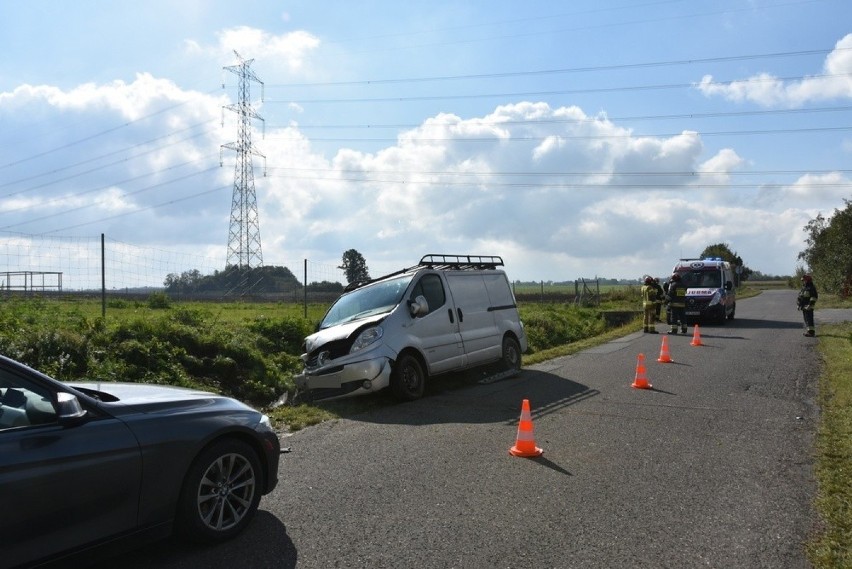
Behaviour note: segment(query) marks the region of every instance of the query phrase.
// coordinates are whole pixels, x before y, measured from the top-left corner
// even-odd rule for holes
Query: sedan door
[[[87,417],[72,425],[60,425],[55,412],[56,393],[52,386],[6,368],[0,368],[0,447],[0,555],[4,564],[15,566],[136,528],[142,463],[136,439],[124,423],[90,406]],[[15,421],[3,421],[4,416]]]

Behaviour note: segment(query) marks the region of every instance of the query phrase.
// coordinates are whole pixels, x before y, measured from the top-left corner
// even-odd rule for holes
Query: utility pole
[[[220,154],[220,166],[223,165],[221,154],[226,147],[237,152],[230,219],[226,267],[244,269],[263,266],[259,222],[252,159],[252,154],[266,159],[251,143],[251,119],[265,120],[250,105],[250,81],[255,81],[260,84],[263,94],[263,84],[250,68],[253,59],[245,60],[234,50],[240,63],[222,68],[239,76],[239,96],[237,104],[228,105],[222,108],[238,113],[238,141],[221,145]]]

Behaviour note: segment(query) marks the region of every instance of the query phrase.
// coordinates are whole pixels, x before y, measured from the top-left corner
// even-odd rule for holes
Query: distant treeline
[[[172,273],[168,274],[164,282],[165,292],[176,294],[245,292],[254,293],[285,293],[303,289],[303,285],[287,267],[279,266],[263,266],[254,268],[229,267],[223,271],[216,271],[211,275],[203,275],[196,269],[185,271],[179,275]],[[309,283],[308,289],[315,292],[342,292],[344,287],[342,283],[323,281]]]

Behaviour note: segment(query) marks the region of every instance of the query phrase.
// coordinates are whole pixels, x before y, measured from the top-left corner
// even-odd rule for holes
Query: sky
[[[848,0],[695,0],[431,1],[101,0],[0,0],[0,242],[15,243],[46,237],[84,239],[103,235],[134,250],[188,255],[202,266],[167,266],[168,271],[225,269],[235,188],[250,186],[237,169],[239,65],[247,70],[252,170],[263,265],[286,266],[301,278],[304,261],[333,275],[347,249],[361,252],[373,277],[416,264],[423,254],[499,255],[511,280],[557,282],[593,277],[638,279],[645,275],[666,276],[678,258],[696,257],[710,244],[725,243],[752,269],[768,275],[793,275],[806,244],[806,223],[844,208],[852,195],[852,9]],[[18,270],[28,264],[25,256],[0,259],[0,271]]]

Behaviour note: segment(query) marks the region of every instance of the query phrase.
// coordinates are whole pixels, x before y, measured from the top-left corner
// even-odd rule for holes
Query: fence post
[[[105,238],[103,232],[101,235],[101,260],[102,294],[101,293],[102,301],[102,318],[106,319],[105,318],[106,304],[106,297],[105,274]]]
[[[308,284],[307,279],[307,265],[308,261],[305,257],[304,262],[304,277],[303,298],[304,314],[304,318],[307,319],[308,312],[307,307],[307,288]]]

